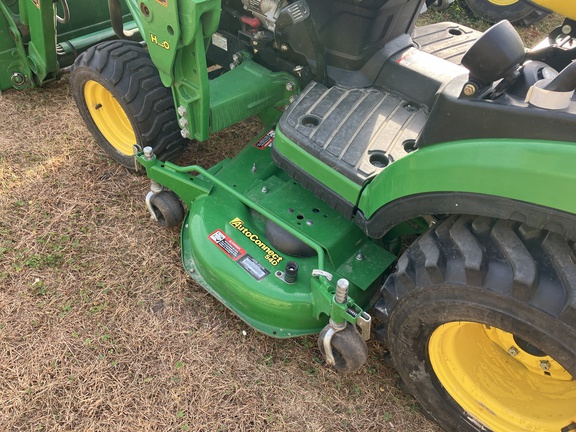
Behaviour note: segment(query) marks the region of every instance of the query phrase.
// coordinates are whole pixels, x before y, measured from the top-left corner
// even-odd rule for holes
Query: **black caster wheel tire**
[[[163,227],[168,228],[178,226],[183,221],[185,213],[183,206],[178,196],[171,191],[164,190],[152,196],[150,202],[158,223]]]
[[[76,59],[70,77],[71,90],[81,115],[97,143],[112,159],[131,170],[135,170],[133,147],[136,143],[142,148],[150,146],[160,160],[173,160],[186,149],[188,141],[182,137],[176,114],[171,90],[163,86],[158,73],[146,49],[136,42],[122,40],[105,42],[90,48]]]
[[[388,322],[388,344],[396,369],[410,392],[430,415],[446,430],[469,431],[567,431],[576,419],[576,276],[573,244],[556,234],[531,228],[516,222],[469,216],[451,216],[415,241],[399,260],[397,270],[385,282],[382,294],[390,312]]]
[[[368,357],[368,350],[367,345],[361,335],[355,327],[348,322],[345,329],[334,334],[331,341],[332,351],[335,361],[334,367],[339,371],[344,372],[353,372],[358,370],[364,364]],[[323,342],[325,336],[330,327],[326,326],[319,334],[317,342],[322,355],[325,357],[325,352]]]

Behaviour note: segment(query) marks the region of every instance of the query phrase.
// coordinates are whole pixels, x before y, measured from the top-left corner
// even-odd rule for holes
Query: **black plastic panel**
[[[451,62],[457,64],[461,64],[461,60],[465,53],[482,34],[481,32],[472,29],[452,22],[442,22],[416,28],[413,33],[413,40],[419,50]]]
[[[279,127],[282,132],[298,145],[345,176],[359,184],[363,184],[368,178],[377,174],[389,163],[405,155],[404,144],[414,142],[426,121],[427,115],[422,109],[405,101],[399,96],[372,88],[364,89],[345,89],[338,87],[327,88],[317,83],[311,83],[304,91],[299,98],[282,117]]]

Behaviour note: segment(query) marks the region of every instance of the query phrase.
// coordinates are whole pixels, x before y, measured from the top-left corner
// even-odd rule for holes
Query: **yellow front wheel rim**
[[[129,156],[133,155],[133,145],[137,143],[134,130],[125,112],[111,93],[106,88],[96,81],[88,80],[84,87],[84,95],[87,107],[95,124],[106,140],[119,152],[124,155]]]
[[[541,431],[558,431],[576,421],[576,380],[549,356],[533,347],[528,348],[526,343],[508,333],[496,328],[472,322],[451,322],[438,327],[431,335],[428,345],[430,363],[439,381],[452,398],[472,417],[492,430],[500,432]]]

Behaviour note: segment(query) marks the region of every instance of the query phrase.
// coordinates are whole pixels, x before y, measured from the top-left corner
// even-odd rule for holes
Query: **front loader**
[[[576,203],[570,192],[576,185],[576,107],[572,98],[576,87],[572,19],[576,19],[576,7],[562,6],[568,21],[534,50],[526,50],[514,28],[504,20],[483,34],[456,23],[440,23],[417,28],[414,24],[425,0],[127,0],[125,5],[112,0],[91,14],[99,25],[82,22],[64,38],[59,29],[72,24],[86,4],[78,1],[1,0],[0,88],[26,88],[57,77],[76,55],[69,81],[80,112],[99,145],[119,164],[147,174],[152,184],[145,201],[152,218],[166,228],[181,225],[182,260],[186,273],[253,328],[278,339],[318,333],[318,347],[328,364],[343,372],[359,371],[368,355],[366,340],[375,336],[387,346],[385,356],[430,417],[448,431],[576,431]],[[212,134],[257,114],[263,128],[236,156],[209,167],[173,163],[191,140],[204,141]]]

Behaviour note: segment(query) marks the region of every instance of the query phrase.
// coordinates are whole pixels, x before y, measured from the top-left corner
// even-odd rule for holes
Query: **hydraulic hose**
[[[120,0],[108,0],[109,11],[111,23],[112,29],[113,27],[114,32],[119,39],[127,39],[124,35],[121,9]]]
[[[549,83],[544,87],[545,90],[557,92],[566,92],[571,91],[576,89],[576,62],[573,62],[567,66]]]
[[[120,0],[108,0],[110,19],[112,28],[116,36],[120,39],[128,39],[135,34],[139,32],[138,28],[132,29],[134,30],[125,31],[124,28],[122,13],[121,9]]]

